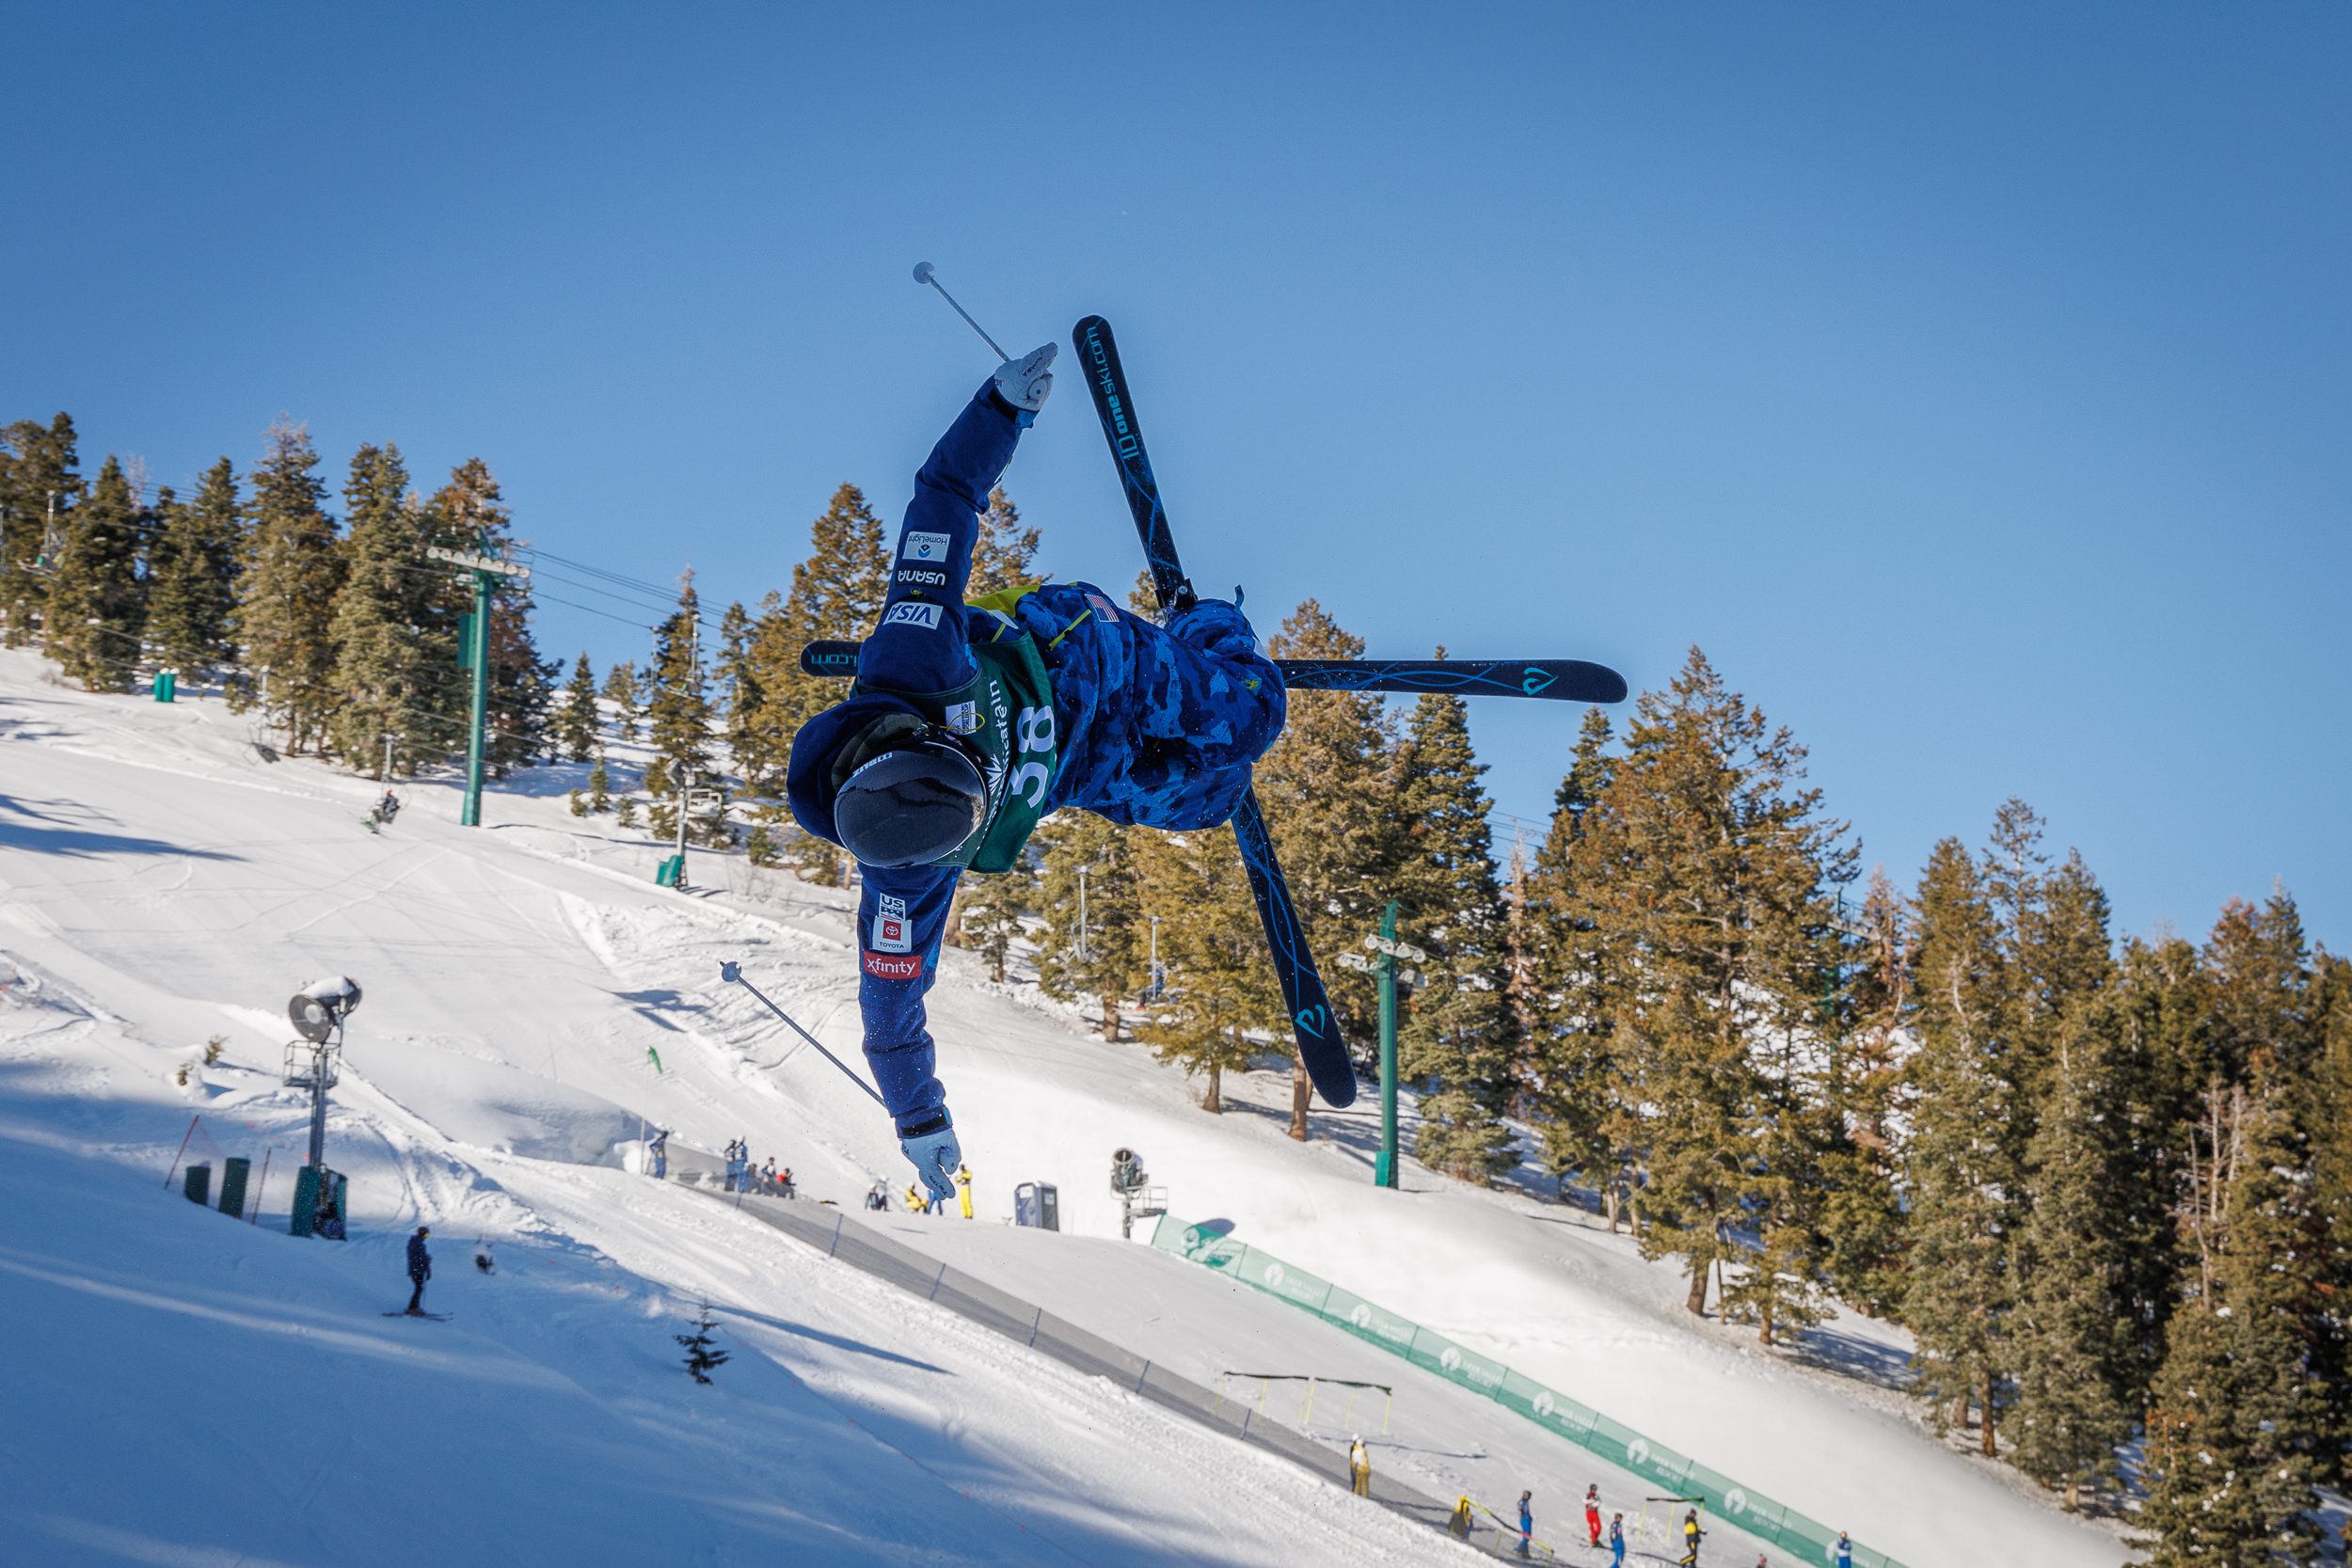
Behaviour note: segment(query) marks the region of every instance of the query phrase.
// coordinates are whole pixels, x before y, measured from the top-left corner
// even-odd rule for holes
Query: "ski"
[[[1245,795],[1232,822],[1302,1060],[1318,1094],[1334,1109],[1351,1105],[1358,1092],[1354,1068],[1339,1033],[1252,786]],[[1143,547],[1157,597],[1164,611],[1187,609],[1197,597],[1178,557],[1108,323],[1099,316],[1088,316],[1073,327],[1073,341]]]
[[[1395,659],[1276,659],[1290,689],[1408,694],[1429,693],[1524,698],[1599,704],[1621,702],[1629,690],[1623,676],[1610,667],[1585,661],[1560,659],[1484,660]],[[802,672],[814,677],[853,677],[861,643],[852,641],[828,640],[807,643],[799,658]]]

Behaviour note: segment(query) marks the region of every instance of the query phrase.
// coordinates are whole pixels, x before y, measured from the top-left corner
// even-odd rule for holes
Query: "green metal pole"
[[[475,584],[474,631],[470,663],[470,717],[467,791],[461,817],[462,826],[479,827],[485,767],[488,654],[492,573],[478,570],[474,573]]]
[[[1378,1010],[1381,1093],[1381,1143],[1376,1170],[1379,1184],[1393,1190],[1398,1184],[1396,1019],[1395,958],[1384,953],[1380,958]],[[1385,905],[1379,931],[1384,941],[1394,942],[1398,904],[1391,900]]]

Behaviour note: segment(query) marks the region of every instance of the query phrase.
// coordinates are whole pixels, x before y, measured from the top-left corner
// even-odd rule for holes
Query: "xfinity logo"
[[[924,968],[924,956],[920,954],[895,956],[866,950],[863,955],[863,966],[866,973],[882,980],[897,981],[910,981],[921,979]]]

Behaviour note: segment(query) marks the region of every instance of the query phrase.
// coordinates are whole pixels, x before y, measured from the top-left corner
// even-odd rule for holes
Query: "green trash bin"
[[[246,1186],[250,1169],[250,1160],[243,1157],[230,1157],[225,1160],[218,1205],[219,1211],[235,1218],[243,1218]]]
[[[209,1164],[198,1164],[187,1166],[183,1178],[183,1193],[189,1201],[204,1206],[209,1204],[211,1169]]]

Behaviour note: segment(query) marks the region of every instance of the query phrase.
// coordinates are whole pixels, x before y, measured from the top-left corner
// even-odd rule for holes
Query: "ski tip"
[[[1609,667],[1596,664],[1590,666],[1595,695],[1590,699],[1598,704],[1608,705],[1623,701],[1629,695],[1629,688],[1623,674]]]
[[[1345,1109],[1354,1103],[1358,1096],[1358,1083],[1351,1069],[1343,1077],[1334,1075],[1330,1081],[1317,1081],[1315,1085],[1318,1096],[1332,1109]]]

